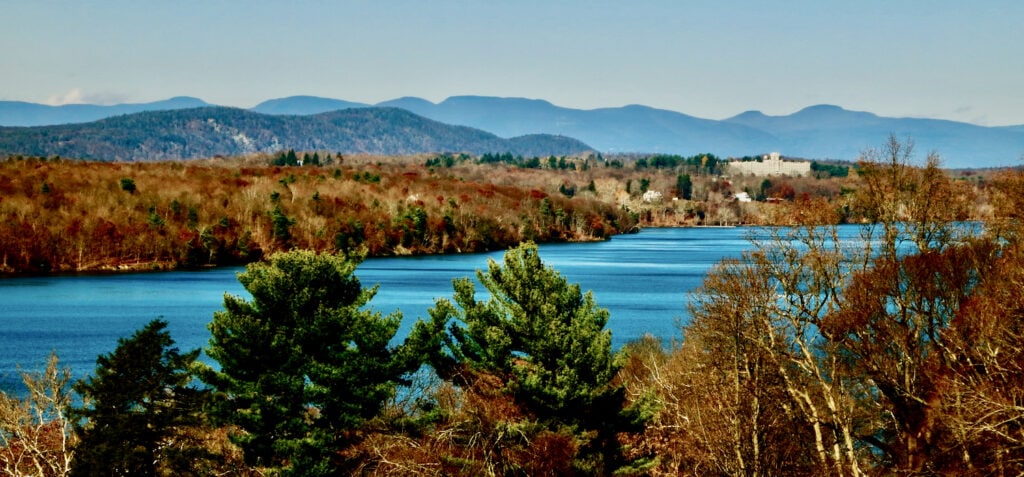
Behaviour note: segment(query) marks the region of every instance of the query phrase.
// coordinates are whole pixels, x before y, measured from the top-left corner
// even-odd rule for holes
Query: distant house
[[[777,151],[764,156],[760,162],[756,161],[741,161],[733,160],[728,163],[728,172],[735,175],[746,174],[757,176],[788,175],[789,176],[803,176],[810,175],[811,169],[811,163],[806,161],[783,161]]]
[[[652,203],[661,202],[663,199],[663,195],[660,191],[649,190],[643,193],[642,200],[646,203]]]
[[[738,202],[742,202],[744,203],[748,202],[752,202],[752,199],[748,193],[744,191],[740,191],[742,192],[737,192],[734,196],[734,197]]]

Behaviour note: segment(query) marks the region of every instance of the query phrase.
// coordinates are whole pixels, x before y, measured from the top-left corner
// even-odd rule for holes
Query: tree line
[[[788,206],[798,199],[821,198],[844,211],[834,220],[855,223],[871,219],[846,203],[861,181],[858,176],[836,177],[820,171],[816,177],[723,177],[715,172],[723,162],[709,154],[687,158],[672,156],[555,157],[523,159],[509,154],[471,156],[466,154],[396,157],[325,154],[290,150],[279,153],[183,162],[141,163],[106,163],[54,158],[13,157],[0,161],[0,273],[39,273],[188,268],[247,263],[279,251],[297,248],[325,251],[342,251],[365,246],[369,256],[470,252],[501,249],[528,240],[539,242],[600,240],[644,226],[727,225],[746,224],[783,225],[793,223]],[[987,209],[989,172],[961,176],[955,183],[961,194],[972,195],[980,205],[966,212],[969,219],[983,219]],[[741,191],[755,202],[736,200]]]
[[[158,163],[104,163],[42,158],[13,158],[0,162],[0,273],[32,273],[184,268],[247,263],[273,253],[294,248],[334,251],[365,247],[371,256],[497,250],[525,240],[546,241],[595,240],[632,229],[636,221],[625,211],[590,197],[569,200],[556,192],[523,185],[505,185],[447,177],[420,166],[336,157],[320,159],[318,154],[288,152],[249,163],[222,160]],[[272,164],[297,164],[301,156],[305,167]]]
[[[239,279],[253,298],[225,296],[224,309],[212,316],[208,353],[218,366],[197,363],[198,350],[178,351],[161,321],[156,319],[98,359],[95,374],[74,385],[82,404],[72,404],[67,376],[53,359],[45,372],[24,374],[30,392],[24,400],[0,399],[0,461],[10,474],[77,475],[339,475],[879,475],[1015,475],[1024,472],[1024,412],[1019,404],[1024,383],[1024,306],[1017,296],[1024,281],[1022,254],[1024,172],[1011,169],[993,178],[987,191],[994,205],[984,223],[960,220],[975,203],[930,155],[924,167],[910,166],[912,145],[892,138],[878,150],[868,151],[859,166],[861,185],[847,205],[866,218],[859,241],[840,235],[835,219],[841,208],[820,198],[797,198],[791,206],[792,227],[763,229],[752,237],[753,250],[715,266],[696,293],[680,338],[669,344],[651,336],[612,351],[607,309],[544,263],[532,242],[515,247],[472,279],[455,279],[451,298],[440,298],[401,343],[394,340],[400,315],[382,315],[368,307],[376,288],[363,288],[354,274],[363,252],[321,253],[303,250],[280,252],[249,266]]]

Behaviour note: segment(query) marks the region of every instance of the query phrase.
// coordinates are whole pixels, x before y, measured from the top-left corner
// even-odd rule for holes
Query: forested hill
[[[31,127],[0,127],[0,155],[56,156],[101,160],[129,160],[138,161],[197,158],[260,152],[273,152],[286,149],[391,155],[440,152],[464,152],[471,153],[506,152],[526,156],[569,155],[591,150],[590,146],[572,138],[542,134],[505,139],[479,129],[445,124],[396,108],[371,108],[349,109],[307,116],[278,116],[225,107],[204,107],[191,109],[145,112],[113,117],[89,123]]]

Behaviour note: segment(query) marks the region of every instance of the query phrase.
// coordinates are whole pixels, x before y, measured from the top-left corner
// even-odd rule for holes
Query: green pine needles
[[[619,368],[611,343],[611,332],[605,328],[609,317],[607,309],[597,307],[591,292],[582,293],[578,284],[571,284],[555,270],[542,262],[535,244],[527,243],[506,252],[502,264],[491,260],[486,271],[477,271],[477,278],[491,295],[487,301],[477,301],[473,282],[466,278],[454,280],[454,305],[448,300],[439,300],[431,316],[453,320],[446,342],[446,354],[436,364],[437,369],[457,383],[467,385],[474,374],[482,373],[499,377],[505,384],[505,390],[543,426],[555,431],[572,433],[583,445],[574,465],[579,473],[606,474],[624,465],[616,434],[643,429],[640,410],[625,408],[624,389],[612,383]]]
[[[419,367],[421,361],[409,357],[418,355],[413,344],[420,332],[414,331],[406,346],[393,348],[389,344],[399,328],[401,316],[398,312],[386,316],[364,309],[376,292],[376,287],[363,289],[354,272],[363,255],[319,254],[310,250],[275,254],[267,262],[251,264],[238,278],[252,296],[251,302],[236,296],[225,296],[225,311],[215,313],[210,328],[212,338],[208,354],[220,364],[220,370],[207,372],[206,380],[217,390],[216,415],[245,431],[234,436],[250,464],[280,469],[287,475],[333,475],[346,466],[340,451],[355,442],[354,430],[366,420],[377,415],[406,375]]]
[[[83,396],[84,406],[72,409],[76,432],[80,439],[72,463],[71,476],[148,476],[194,472],[206,454],[187,439],[186,430],[203,422],[202,406],[206,392],[193,385],[193,369],[199,354],[199,349],[183,353],[176,348],[163,320],[155,319],[126,339],[122,337],[113,353],[98,356],[95,375],[78,382],[73,388]]]

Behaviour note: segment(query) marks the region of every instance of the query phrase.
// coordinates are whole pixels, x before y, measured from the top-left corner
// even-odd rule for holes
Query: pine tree
[[[275,207],[270,214],[272,225],[272,236],[281,244],[285,246],[288,244],[291,239],[291,233],[290,229],[296,222],[295,220],[288,217],[281,209],[280,204],[276,204]]]
[[[338,453],[355,442],[353,432],[362,422],[377,415],[405,374],[418,368],[425,353],[411,344],[395,348],[388,346],[400,326],[401,314],[384,315],[363,309],[376,292],[376,288],[363,289],[353,272],[362,259],[361,255],[331,255],[300,250],[272,255],[268,262],[251,264],[238,278],[252,296],[252,302],[236,296],[225,296],[225,310],[214,314],[209,355],[221,365],[218,371],[209,370],[204,378],[225,398],[216,403],[217,416],[245,431],[232,437],[243,449],[247,463],[275,468],[291,475],[336,475],[346,464]],[[412,334],[419,337],[425,329],[419,323]]]
[[[120,179],[120,188],[130,194],[135,194],[137,187],[134,180],[130,178],[124,178]]]
[[[676,188],[678,197],[685,200],[690,200],[692,197],[692,182],[689,174],[679,174],[677,178]]]
[[[192,371],[200,350],[182,353],[175,347],[164,320],[155,319],[127,339],[121,338],[112,354],[98,356],[95,375],[78,382],[73,388],[83,396],[84,407],[71,410],[79,421],[74,428],[80,439],[72,464],[71,476],[156,475],[160,469],[176,473],[184,470],[177,463],[188,467],[189,457],[175,454],[179,450],[190,453],[189,446],[168,445],[178,429],[200,423],[203,392],[190,385],[193,378]]]
[[[622,464],[615,436],[617,432],[642,429],[639,416],[624,408],[624,389],[611,383],[619,367],[611,345],[611,332],[605,328],[610,312],[597,306],[591,293],[582,293],[578,284],[571,284],[554,269],[543,264],[535,244],[527,243],[505,253],[503,265],[491,260],[486,271],[477,271],[477,278],[491,295],[484,303],[476,299],[473,282],[466,278],[454,280],[454,305],[446,299],[439,300],[430,315],[454,319],[446,348],[449,353],[435,364],[441,374],[455,378],[462,374],[480,372],[495,375],[505,380],[507,389],[519,403],[553,429],[577,429],[581,440],[589,442],[584,451],[599,457],[595,472],[609,471]]]

